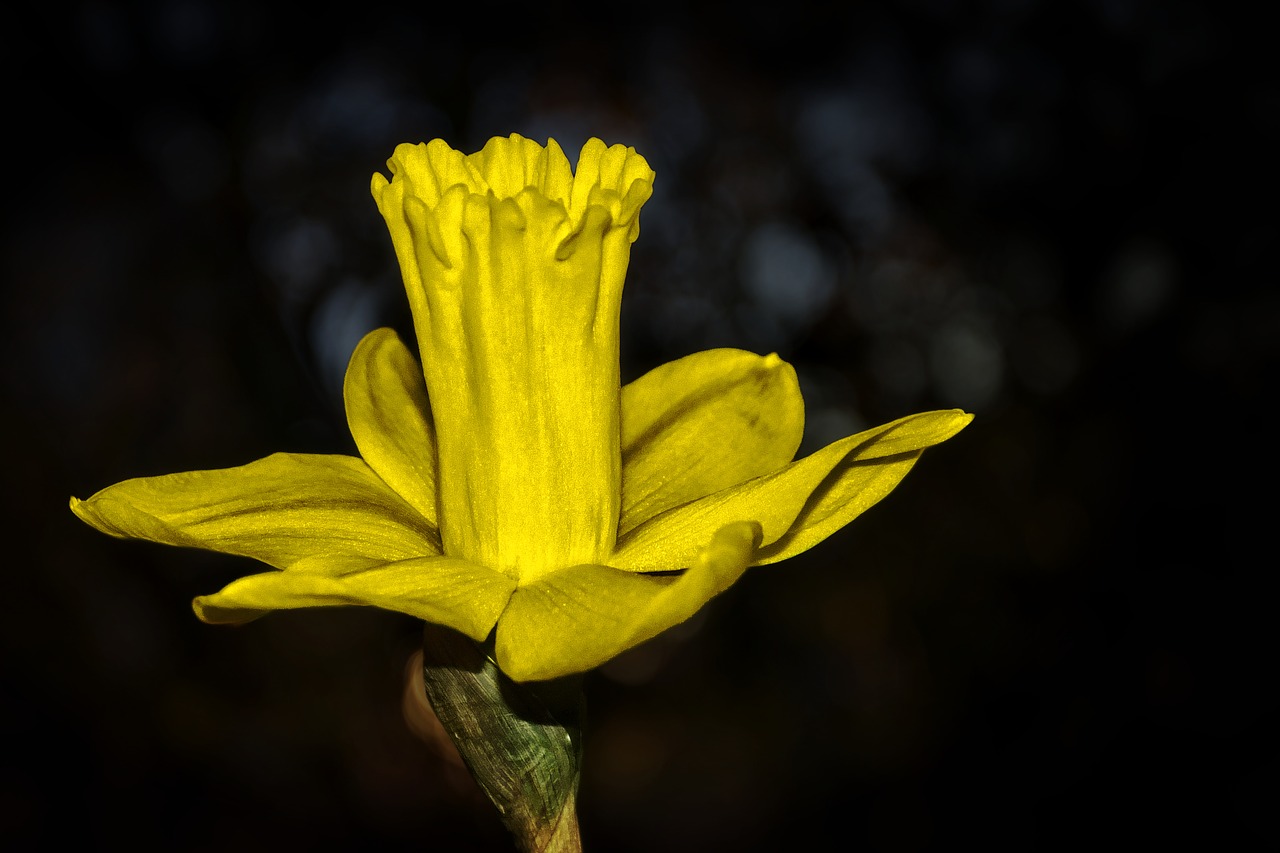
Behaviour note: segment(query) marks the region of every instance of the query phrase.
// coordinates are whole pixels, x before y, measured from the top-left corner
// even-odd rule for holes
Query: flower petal
[[[718,349],[697,353],[660,366],[622,388],[622,512],[619,528],[620,536],[662,512],[783,467],[793,459],[803,434],[804,406],[794,369],[775,354],[764,357],[738,349]]]
[[[437,513],[436,476],[436,440],[424,377],[418,362],[392,329],[382,328],[368,333],[355,348],[344,381],[344,400],[349,427],[361,456],[373,471],[427,521],[436,525]]]
[[[687,565],[711,533],[734,521],[753,520],[762,524],[765,563],[805,550],[880,500],[902,479],[923,449],[952,437],[973,418],[959,409],[915,414],[841,440],[774,473],[762,476],[668,511],[645,522],[620,539],[609,565],[632,571],[660,571]],[[790,537],[776,554],[768,548],[786,537]]]
[[[730,586],[748,568],[760,540],[760,525],[744,522],[724,526],[695,556],[686,571],[677,577],[636,574],[599,565],[578,565],[550,574],[517,589],[498,623],[496,647],[497,662],[506,674],[517,681],[544,680],[586,671],[688,619],[710,599]]]
[[[252,557],[282,569],[306,559],[312,567],[334,573],[350,567],[441,554],[436,531],[384,483],[362,460],[342,455],[276,454],[244,466],[128,480],[104,489],[83,502],[72,497],[71,508],[81,519],[104,533],[121,538],[134,538]]]
[[[273,571],[238,579],[216,594],[196,598],[192,605],[201,620],[211,623],[238,623],[248,621],[272,610],[322,606],[365,605],[396,611],[455,629],[476,640],[483,640],[490,632],[515,588],[515,581],[502,573],[464,561],[445,557],[422,557],[360,568],[337,575],[305,570]]]

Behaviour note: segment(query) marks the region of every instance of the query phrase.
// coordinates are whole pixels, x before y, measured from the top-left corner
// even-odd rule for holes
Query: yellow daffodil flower
[[[655,174],[635,150],[591,140],[581,150],[576,176],[561,148],[512,135],[466,157],[441,141],[398,147],[389,163],[392,179],[374,175],[372,192],[388,224],[412,308],[422,365],[389,328],[372,331],[355,348],[343,386],[346,414],[359,456],[279,453],[241,467],[128,480],[70,505],[78,517],[107,534],[249,556],[274,567],[194,600],[196,615],[210,623],[242,623],[275,609],[337,605],[373,605],[451,627],[478,641],[494,632],[497,663],[515,681],[547,679],[588,670],[690,617],[750,567],[784,560],[812,547],[884,497],[907,473],[925,449],[956,434],[972,417],[958,410],[916,414],[843,439],[793,462],[803,429],[803,403],[794,370],[777,356],[726,349],[701,352],[661,366],[622,388],[619,379],[619,313],[624,274]]]

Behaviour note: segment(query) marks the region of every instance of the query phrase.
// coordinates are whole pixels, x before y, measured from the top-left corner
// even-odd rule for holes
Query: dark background
[[[253,569],[245,560],[107,539],[74,520],[66,501],[131,476],[240,464],[277,450],[350,452],[338,388],[353,343],[376,325],[410,326],[389,240],[367,189],[396,143],[441,137],[469,152],[494,135],[554,136],[572,155],[589,135],[635,146],[658,172],[623,303],[625,376],[713,345],[779,352],[798,367],[809,410],[806,448],[916,410],[962,406],[978,416],[964,434],[932,451],[884,504],[800,559],[754,571],[688,625],[618,660],[587,681],[591,718],[581,813],[591,851],[778,850],[810,833],[859,850],[943,850],[965,843],[1038,850],[1098,843],[1275,844],[1276,774],[1267,577],[1274,571],[1272,414],[1280,309],[1272,260],[1279,105],[1268,29],[1212,3],[909,0],[842,7],[551,3],[514,18],[498,5],[307,8],[180,0],[174,2],[53,4],[2,29],[8,119],[3,243],[4,559],[0,838],[20,849],[72,842],[192,849],[511,849],[496,818],[455,767],[412,733],[402,711],[405,665],[420,637],[413,619],[365,609],[280,613],[238,630],[198,624],[188,602]]]

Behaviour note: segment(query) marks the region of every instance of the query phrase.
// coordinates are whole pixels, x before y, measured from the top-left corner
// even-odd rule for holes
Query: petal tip
[[[572,665],[531,648],[524,648],[518,643],[507,642],[503,631],[499,629],[495,637],[493,656],[500,670],[513,681],[520,683],[543,682],[584,672],[594,668],[598,663]]]
[[[69,507],[72,513],[81,521],[95,528],[101,529],[89,507],[89,502],[78,498],[72,495],[69,500]]]
[[[103,533],[119,538],[126,536],[118,528],[109,521],[110,515],[103,512],[104,507],[109,511],[112,505],[111,497],[96,495],[90,498],[82,500],[72,496],[69,500],[69,507],[73,514],[83,522]]]
[[[955,409],[951,411],[954,416],[953,425],[953,435],[959,432],[970,424],[975,418],[974,414],[966,412],[961,409]]]
[[[216,625],[240,625],[256,620],[267,612],[240,608],[229,608],[218,605],[215,600],[219,595],[197,596],[192,601],[192,609],[199,620],[207,624]]]
[[[205,596],[200,596],[192,599],[192,608],[198,620],[212,625],[213,621],[209,616],[209,612],[205,602]]]

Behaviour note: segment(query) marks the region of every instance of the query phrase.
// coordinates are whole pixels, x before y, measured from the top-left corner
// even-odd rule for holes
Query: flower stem
[[[580,676],[544,682],[516,683],[504,675],[493,660],[491,644],[484,647],[454,631],[427,623],[424,636],[424,681],[428,700],[482,790],[495,805],[521,851],[528,853],[579,853],[581,846],[576,813],[576,798],[581,764],[583,701]]]

